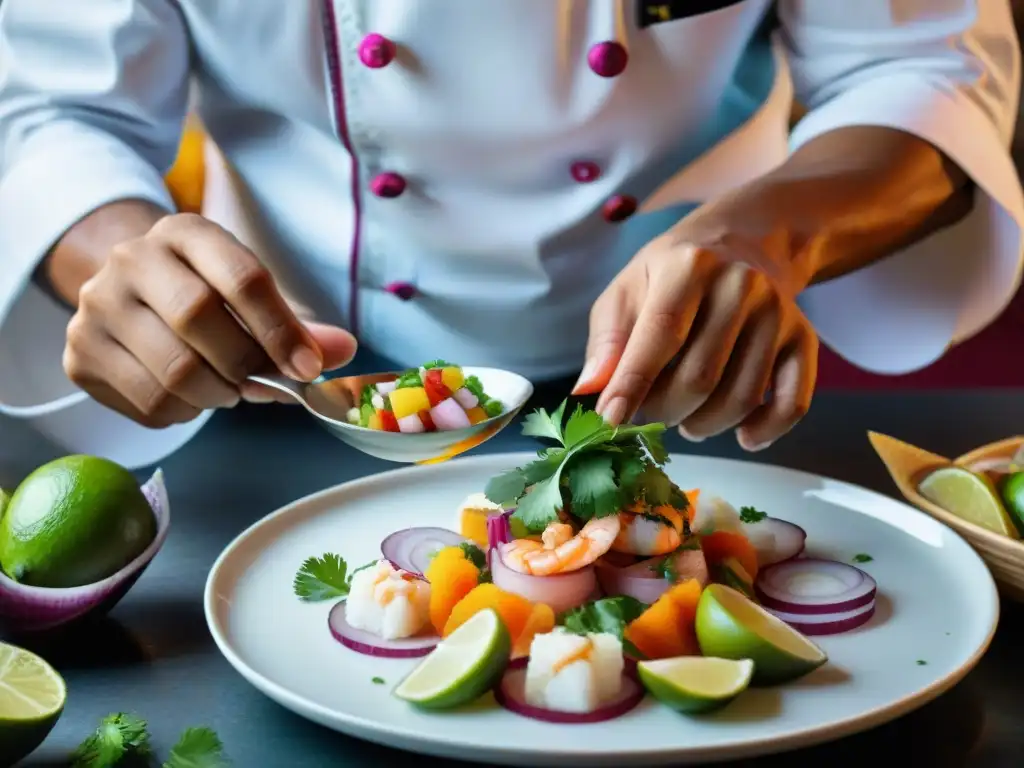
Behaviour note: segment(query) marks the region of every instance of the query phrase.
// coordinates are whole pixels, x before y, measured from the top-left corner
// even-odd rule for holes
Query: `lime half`
[[[394,690],[394,696],[420,707],[431,709],[453,708],[473,701],[492,688],[504,672],[509,660],[511,645],[510,635],[494,609],[484,609],[477,613],[441,642]]]
[[[36,749],[50,732],[62,713],[66,698],[66,688],[63,679],[51,666],[38,656],[15,646],[0,643],[0,765],[12,765]]]
[[[704,590],[699,601],[696,615],[695,628],[701,650],[705,656],[736,660],[749,659],[755,664],[751,682],[755,685],[771,685],[785,683],[800,677],[825,664],[828,658],[824,651],[797,631],[734,589],[720,584],[711,584]]]
[[[1011,538],[1019,538],[1018,531],[1001,502],[998,491],[988,478],[960,467],[944,467],[930,473],[919,485],[919,492],[926,498],[949,512],[966,521]]]
[[[680,712],[691,714],[707,713],[725,706],[749,686],[754,670],[754,664],[750,659],[735,660],[696,656],[686,656],[660,660],[639,662],[637,666],[640,679],[647,690],[663,704]]]
[[[1012,516],[1018,532],[1024,532],[1024,471],[1019,471],[1011,474],[1004,480],[1002,487],[1002,496],[1007,509]]]

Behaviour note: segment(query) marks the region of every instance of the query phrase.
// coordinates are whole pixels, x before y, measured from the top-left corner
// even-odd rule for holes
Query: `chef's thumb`
[[[331,371],[343,367],[352,361],[358,348],[358,343],[353,335],[340,327],[312,322],[305,322],[304,324],[312,337],[319,347],[322,355],[324,371]]]
[[[584,367],[572,392],[573,396],[582,396],[598,394],[607,386],[623,354],[632,326],[632,322],[627,313],[620,308],[599,309],[592,314]]]

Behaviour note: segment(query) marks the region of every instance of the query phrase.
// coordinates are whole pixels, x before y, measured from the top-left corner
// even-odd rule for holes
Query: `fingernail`
[[[305,381],[311,381],[317,378],[322,372],[322,361],[319,355],[313,350],[307,347],[300,347],[291,355],[290,362],[295,374],[301,379]]]
[[[751,443],[739,433],[736,438],[738,442],[743,449],[749,452],[756,452],[764,450],[772,445],[772,441],[767,441],[759,443]]]
[[[597,361],[593,359],[588,359],[586,362],[578,379],[572,390],[573,394],[585,383],[594,376],[597,372],[599,365]]]
[[[244,384],[240,390],[241,398],[249,403],[258,404],[267,404],[275,401],[275,399],[266,387],[254,384]]]
[[[601,411],[602,417],[608,422],[614,425],[620,425],[626,413],[627,403],[624,397],[619,396],[612,399]]]
[[[679,434],[685,439],[691,442],[698,443],[705,441],[705,437],[697,436],[692,434],[687,431],[684,427],[680,426],[678,429]]]
[[[348,365],[353,361],[355,357],[355,353],[354,353],[346,359],[340,362],[329,367],[324,367],[323,371],[326,372],[335,371],[340,369]]]

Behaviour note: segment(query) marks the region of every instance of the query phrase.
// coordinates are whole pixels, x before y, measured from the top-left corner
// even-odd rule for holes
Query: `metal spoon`
[[[249,376],[249,381],[273,388],[289,395],[314,416],[327,431],[354,448],[377,458],[400,463],[437,463],[454,457],[481,444],[495,435],[512,421],[532,394],[533,386],[528,380],[514,373],[498,369],[469,367],[463,369],[466,376],[477,376],[489,396],[501,402],[505,408],[501,414],[469,427],[457,430],[413,433],[400,433],[377,430],[351,424],[347,419],[349,411],[358,406],[364,386],[394,381],[401,374],[390,372],[300,383],[278,374]]]

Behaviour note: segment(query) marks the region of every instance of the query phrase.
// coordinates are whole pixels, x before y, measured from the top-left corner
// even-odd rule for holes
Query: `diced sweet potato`
[[[694,627],[697,606],[702,590],[698,580],[691,579],[674,585],[626,628],[625,636],[635,647],[649,659],[657,659],[699,654],[699,648]]]
[[[473,563],[466,559],[464,551],[459,547],[448,547],[437,552],[424,574],[431,587],[429,610],[431,624],[439,634],[443,631],[456,605],[478,586],[480,572]]]
[[[533,610],[533,604],[528,600],[518,595],[504,591],[490,582],[475,587],[454,606],[443,628],[442,637],[446,637],[479,611],[488,608],[493,608],[502,620],[512,639],[519,638],[526,626]]]
[[[743,534],[727,531],[716,531],[701,538],[701,546],[709,568],[713,570],[720,564],[730,558],[735,558],[749,575],[752,580],[756,578],[758,571],[758,560],[757,551],[747,538]]]
[[[532,606],[532,610],[520,635],[514,640],[512,657],[517,658],[529,656],[531,644],[535,635],[549,633],[554,629],[556,618],[553,610],[547,604],[537,603]]]

